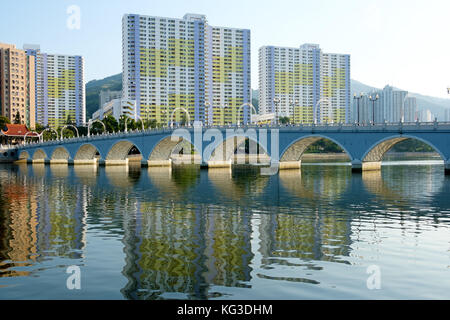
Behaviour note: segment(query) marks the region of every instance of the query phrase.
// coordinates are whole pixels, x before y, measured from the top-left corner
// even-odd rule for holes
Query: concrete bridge
[[[189,142],[195,150],[196,156],[192,156],[196,164],[211,167],[231,167],[236,149],[249,138],[251,151],[256,151],[256,145],[270,157],[271,166],[282,169],[300,168],[302,155],[310,145],[322,138],[329,139],[344,149],[351,161],[353,171],[380,170],[384,154],[396,144],[407,139],[417,139],[431,146],[443,158],[446,174],[450,173],[450,123],[423,123],[364,125],[341,124],[325,125],[292,126],[196,127],[171,128],[106,134],[28,144],[17,146],[12,160],[35,163],[63,163],[77,165],[93,164],[104,165],[127,165],[129,152],[134,146],[142,154],[142,166],[170,166],[172,162],[172,151],[182,143]]]

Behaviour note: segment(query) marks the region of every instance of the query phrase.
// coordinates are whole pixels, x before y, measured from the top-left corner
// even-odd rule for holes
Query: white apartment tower
[[[46,127],[51,127],[56,128],[65,125],[68,119],[78,126],[84,125],[86,113],[85,98],[84,65],[84,59],[80,56],[56,54],[50,54],[41,52],[39,46],[33,45],[25,45],[24,48],[28,55],[35,57],[36,69],[36,122]]]
[[[260,114],[275,113],[279,116],[285,116],[290,118],[293,123],[330,122],[349,122],[351,101],[350,92],[350,55],[344,54],[333,54],[323,53],[319,46],[315,44],[305,44],[297,48],[267,46],[261,47],[259,51],[259,86],[260,90],[259,101]]]
[[[240,119],[243,119],[248,109],[240,108],[242,104],[250,102],[250,31],[243,29],[221,28],[208,26],[205,15],[187,14],[182,19],[126,14],[123,19],[123,98],[137,101],[137,115],[144,120],[155,120],[161,124],[186,120],[213,123],[236,122],[236,113],[240,112]]]

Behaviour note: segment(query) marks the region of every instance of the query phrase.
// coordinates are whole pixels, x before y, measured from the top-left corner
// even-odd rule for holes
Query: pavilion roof
[[[27,137],[37,137],[38,135],[37,133],[29,131],[26,125],[20,124],[7,124],[6,123],[5,128],[1,130],[1,134],[5,136],[14,137],[24,137],[28,133]]]

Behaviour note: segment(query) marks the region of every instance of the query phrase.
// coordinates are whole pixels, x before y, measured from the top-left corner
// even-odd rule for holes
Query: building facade
[[[105,104],[95,112],[94,112],[92,116],[92,120],[101,120],[110,115],[111,115],[117,120],[119,120],[121,116],[127,116],[127,117],[135,120],[135,121],[139,120],[137,114],[136,101],[124,99],[113,99]]]
[[[25,51],[18,49],[13,45],[0,43],[0,105],[1,115],[9,119],[11,123],[14,123],[18,114],[21,124],[25,124],[29,129],[35,129],[35,58],[27,55]]]
[[[323,53],[319,46],[315,44],[305,44],[297,48],[266,46],[261,47],[259,51],[259,104],[260,114],[276,113],[278,117],[289,117],[293,123],[333,122],[349,122],[351,102],[350,91],[350,55],[344,54],[333,54]]]
[[[241,105],[251,101],[250,72],[250,30],[210,27],[204,15],[187,14],[181,19],[126,14],[123,19],[123,98],[136,101],[138,115],[144,120],[155,120],[159,123],[179,122],[184,120],[208,123],[212,121],[216,123],[231,121]],[[225,116],[218,112],[226,109]]]
[[[35,67],[36,73],[35,78],[36,96],[35,100],[36,108],[36,122],[44,126],[56,128],[62,126],[69,120],[79,126],[84,125],[86,113],[85,98],[84,65],[84,59],[80,56],[53,54],[49,54],[41,52],[39,46],[31,45],[25,45],[24,48],[29,56],[35,57]]]
[[[415,97],[408,97],[408,91],[396,89],[388,85],[381,90],[374,90],[368,93],[357,94],[357,99],[353,98],[353,104],[352,109],[351,122],[358,122],[358,109],[359,111],[359,123],[369,123],[373,121],[376,123],[399,123],[400,121],[405,122],[415,122],[418,118],[418,112],[417,101]],[[374,98],[378,95],[378,99],[374,102],[370,101],[370,97]]]

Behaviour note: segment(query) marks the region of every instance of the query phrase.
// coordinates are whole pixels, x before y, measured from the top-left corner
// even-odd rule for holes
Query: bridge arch
[[[247,139],[250,141],[250,152],[256,152],[258,145],[260,150],[260,154],[270,155],[266,147],[259,143],[258,138],[255,132],[248,132],[239,132],[229,136],[222,140],[216,141],[212,144],[213,148],[212,152],[208,155],[209,152],[205,152],[206,161],[211,162],[218,162],[216,163],[224,162],[228,163],[232,161],[232,158],[235,154],[238,148],[245,143]],[[215,164],[210,164],[213,166]]]
[[[126,160],[132,148],[135,147],[142,155],[142,153],[138,146],[128,140],[121,140],[117,142],[110,148],[110,149],[105,159],[106,160]]]
[[[99,153],[98,149],[93,145],[91,144],[82,144],[78,149],[75,155],[74,160],[78,161],[81,160],[94,160],[97,153]]]
[[[35,162],[36,160],[40,161],[44,161],[47,157],[46,153],[41,149],[37,149],[34,153],[32,158]]]
[[[24,151],[21,151],[18,157],[18,160],[27,160],[31,159],[30,156],[30,155],[27,151],[23,150]]]
[[[403,135],[397,135],[388,137],[378,141],[371,146],[362,157],[362,162],[381,162],[385,154],[393,147],[397,144],[404,141],[412,139],[413,140],[417,140],[422,142],[434,149],[440,156],[445,162],[446,158],[441,150],[440,150],[430,142],[420,137],[407,135],[401,134]]]
[[[353,155],[349,152],[345,146],[335,139],[324,135],[315,134],[313,135],[304,136],[294,141],[285,148],[280,154],[280,162],[297,162],[301,161],[302,156],[309,146],[322,139],[331,141],[336,144],[343,149],[348,156],[350,161],[354,159]]]
[[[170,160],[171,155],[175,148],[184,142],[189,143],[194,150],[198,152],[198,151],[189,139],[185,136],[180,135],[179,137],[173,136],[165,137],[158,141],[150,153],[148,161],[165,161]]]
[[[56,148],[53,152],[51,158],[51,160],[69,160],[70,156],[70,155],[67,149],[66,148],[61,146],[61,147]]]

